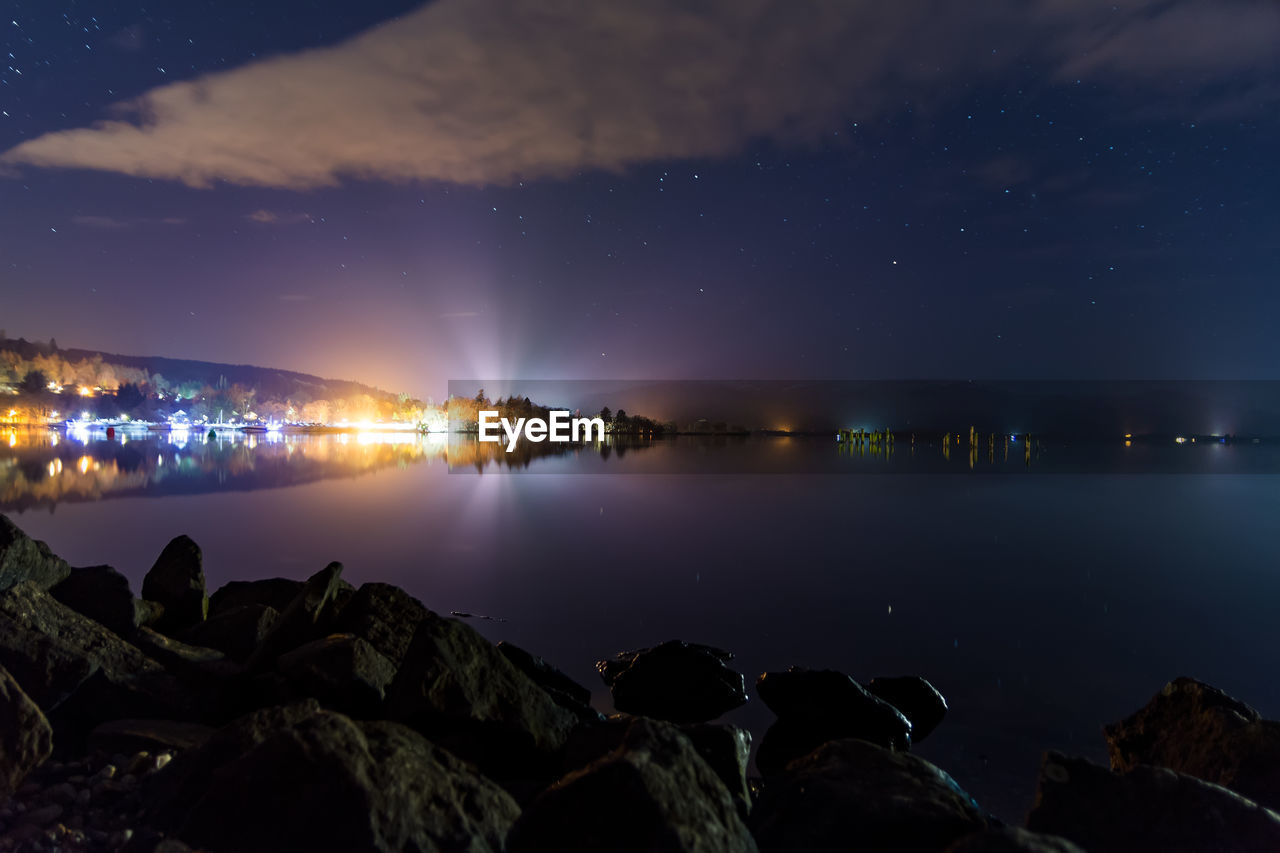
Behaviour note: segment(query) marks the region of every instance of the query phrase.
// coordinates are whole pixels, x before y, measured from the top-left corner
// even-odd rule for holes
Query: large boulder
[[[1164,768],[1137,766],[1125,773],[1116,773],[1087,761],[1048,751],[1043,759],[1035,803],[1027,819],[1027,829],[1064,836],[1092,853],[1118,853],[1139,850],[1157,850],[1168,853],[1280,850],[1280,816],[1226,788]]]
[[[503,779],[540,772],[562,746],[576,722],[574,715],[557,705],[548,694],[519,670],[481,634],[459,621],[429,613],[419,624],[385,700],[387,717],[409,724],[440,745],[477,764],[488,774]]]
[[[400,588],[387,583],[369,582],[359,587],[343,607],[333,626],[337,632],[349,633],[362,638],[397,666],[404,658],[419,623],[432,614],[423,604]]]
[[[192,644],[218,650],[234,661],[244,664],[263,642],[280,615],[276,609],[262,604],[244,604],[215,612],[208,619],[194,626],[183,634],[181,640]]]
[[[720,779],[733,799],[744,819],[751,810],[752,800],[747,772],[752,742],[751,733],[742,727],[727,724],[699,723],[680,726],[681,731],[690,741],[699,754]]]
[[[717,776],[733,799],[744,819],[751,809],[751,794],[746,776],[751,744],[751,733],[737,726],[713,723],[673,724],[650,720],[655,725],[672,726],[687,738],[696,751]],[[636,720],[648,719],[622,714],[617,714],[579,727],[573,731],[562,753],[563,769],[566,773],[578,770],[620,748]]]
[[[617,749],[561,779],[531,802],[512,830],[508,843],[509,853],[536,853],[553,850],[562,853],[668,851],[686,853],[749,853],[757,848],[726,789],[689,740],[673,726],[639,718],[629,721],[625,735]]]
[[[14,793],[30,771],[41,764],[52,752],[52,729],[40,709],[22,689],[6,669],[0,666],[0,800]]]
[[[911,739],[913,743],[918,743],[926,738],[943,720],[948,710],[947,702],[940,692],[926,679],[916,676],[874,678],[866,684],[866,690],[874,696],[892,705],[911,722]]]
[[[690,723],[708,721],[744,704],[748,699],[743,676],[727,665],[734,658],[730,652],[710,646],[673,640],[654,647],[620,653],[611,659],[598,661],[597,670],[611,691],[615,708],[620,711],[669,721]]]
[[[517,668],[545,690],[557,704],[573,713],[585,722],[597,722],[603,717],[590,706],[591,694],[589,690],[572,679],[541,657],[537,656],[514,644],[501,640],[497,645],[498,650]]]
[[[343,569],[342,563],[332,562],[308,579],[285,608],[249,659],[248,666],[254,670],[266,668],[280,655],[323,635],[323,630],[336,611],[338,597],[344,586],[340,576]]]
[[[756,689],[760,699],[779,717],[762,738],[756,761],[761,773],[767,776],[781,773],[791,761],[806,755],[824,743],[845,738],[858,738],[892,750],[909,750],[912,739],[912,723],[895,706],[873,695],[849,676],[833,670],[815,670],[793,667],[787,670],[763,673],[757,680]]]
[[[888,750],[861,739],[834,740],[791,764],[785,774],[770,780],[752,813],[751,824],[761,851],[802,851],[817,853],[854,850],[885,850],[935,853],[961,838],[987,828],[990,819],[948,774],[916,755]]]
[[[350,634],[335,634],[305,644],[279,657],[276,664],[294,692],[301,697],[313,697],[326,706],[359,717],[376,717],[381,710],[386,690],[395,676],[396,666],[364,639]]]
[[[201,746],[180,755],[151,779],[148,792],[157,825],[195,847],[250,853],[299,849],[358,851],[457,851],[498,853],[519,809],[511,797],[459,760],[403,726],[386,722],[358,722],[310,702],[256,712],[220,730]]]
[[[31,539],[6,516],[0,514],[0,592],[26,581],[30,581],[40,588],[47,590],[68,576],[72,568],[67,562],[54,555],[45,542]]]
[[[0,661],[53,721],[82,731],[103,720],[128,717],[183,717],[192,711],[192,701],[183,686],[155,661],[105,627],[62,604],[29,581],[0,593]]]
[[[109,565],[74,568],[67,577],[49,589],[50,594],[67,606],[107,627],[127,640],[150,609],[134,597],[127,578]]]
[[[168,543],[144,578],[142,588],[142,598],[163,605],[164,611],[154,624],[161,633],[175,634],[204,620],[208,612],[208,602],[200,548],[189,536],[179,535]]]
[[[1185,676],[1169,683],[1138,712],[1120,722],[1104,727],[1113,770],[1126,771],[1143,764],[1165,767],[1227,787],[1265,806],[1280,810],[1280,722],[1263,719],[1257,710],[1217,689]]]
[[[277,611],[283,611],[302,590],[304,581],[278,577],[248,581],[234,581],[226,583],[212,594],[209,601],[209,616],[213,616],[234,608],[249,605],[257,605],[269,607]]]

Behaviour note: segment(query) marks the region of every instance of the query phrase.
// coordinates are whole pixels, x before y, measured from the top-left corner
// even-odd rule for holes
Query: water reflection
[[[333,478],[354,477],[388,468],[440,464],[451,473],[477,474],[486,472],[703,474],[960,473],[1280,473],[1280,447],[1215,445],[1153,446],[1048,443],[984,436],[967,441],[958,434],[931,440],[832,442],[829,438],[812,436],[678,436],[659,439],[615,436],[602,443],[579,445],[522,442],[509,454],[502,443],[480,443],[474,436],[386,432],[316,434],[133,430],[108,435],[105,430],[58,430],[39,428],[0,432],[0,512],[115,497],[276,488]]]
[[[540,457],[585,456],[620,459],[646,443],[629,440],[586,446],[521,443],[513,453],[506,453],[501,444],[479,443],[474,437],[406,432],[316,434],[133,430],[108,434],[104,429],[63,431],[41,428],[10,430],[0,435],[0,511],[56,506],[60,502],[92,501],[112,497],[176,495],[228,490],[250,490],[298,485],[324,479],[358,476],[383,469],[424,463],[447,465],[450,471],[483,472],[488,469],[525,469]]]

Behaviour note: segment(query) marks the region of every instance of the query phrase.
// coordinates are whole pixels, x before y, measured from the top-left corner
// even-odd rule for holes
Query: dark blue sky
[[[276,365],[442,397],[448,377],[1278,378],[1280,182],[1276,167],[1280,10],[1266,2],[994,2],[979,15],[936,4],[709,3],[696,19],[673,4],[473,4],[447,0],[435,4],[7,3],[0,33],[0,163],[0,326],[9,334],[113,351]],[[115,105],[149,94],[141,109],[123,115]]]

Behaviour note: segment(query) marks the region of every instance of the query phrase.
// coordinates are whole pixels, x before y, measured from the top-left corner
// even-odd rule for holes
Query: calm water
[[[729,647],[746,675],[794,664],[842,669],[858,678],[917,672],[933,681],[952,702],[950,718],[917,751],[947,769],[990,809],[1018,821],[1031,801],[1040,752],[1052,747],[1106,761],[1100,726],[1137,708],[1168,679],[1184,673],[1218,684],[1273,716],[1280,716],[1280,688],[1272,677],[1280,635],[1273,604],[1280,592],[1276,519],[1280,516],[1280,449],[1266,446],[1102,447],[1039,446],[1028,465],[1022,446],[943,456],[940,446],[897,447],[891,456],[844,452],[828,439],[676,440],[520,460],[513,468],[468,444],[409,436],[143,437],[107,442],[104,436],[19,432],[0,436],[0,509],[75,564],[111,563],[136,585],[168,539],[185,531],[203,546],[209,583],[274,575],[303,578],[336,558],[352,583],[378,579],[402,585],[433,609],[491,616],[471,623],[493,639],[508,639],[537,651],[594,690],[599,708],[609,700],[592,667],[599,656],[676,637]],[[772,715],[755,700],[729,718],[762,733]]]

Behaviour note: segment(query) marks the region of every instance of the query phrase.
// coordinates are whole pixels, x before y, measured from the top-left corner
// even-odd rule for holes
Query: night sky
[[[358,380],[439,399],[453,377],[607,378],[1279,378],[1280,171],[1276,168],[1280,94],[1280,7],[1271,0],[993,0],[984,3],[755,0],[506,3],[499,0],[337,3],[80,3],[39,1],[2,4],[0,84],[0,329],[70,347],[269,365]]]

